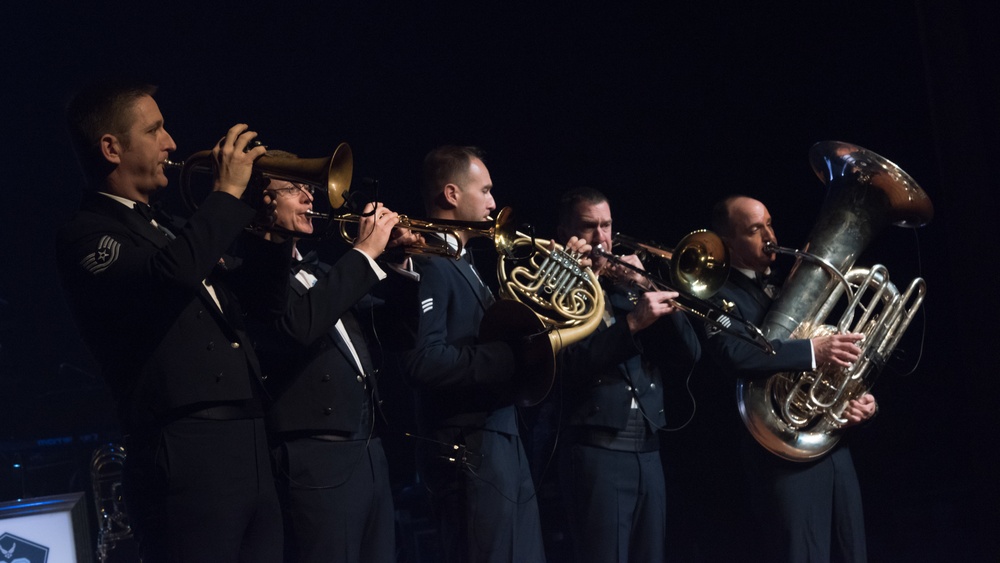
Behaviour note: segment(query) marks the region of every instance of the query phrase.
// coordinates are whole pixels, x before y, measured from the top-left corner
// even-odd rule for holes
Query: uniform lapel
[[[98,193],[94,192],[87,195],[84,206],[103,214],[109,215],[125,225],[128,229],[152,243],[158,248],[165,246],[170,241],[164,234],[136,211],[119,202]]]
[[[371,359],[367,352],[367,348],[365,344],[364,336],[356,319],[352,313],[349,311],[341,317],[341,320],[361,363],[360,369],[356,363],[350,349],[339,333],[335,330],[336,336],[335,340],[338,348],[353,367],[362,375],[373,373],[373,368]]]
[[[758,305],[760,311],[766,312],[770,307],[772,303],[772,299],[766,294],[757,282],[740,272],[736,272],[729,276],[729,280],[735,285],[744,290]]]
[[[485,285],[479,276],[477,272],[473,270],[474,267],[468,259],[464,257],[459,260],[450,260],[453,267],[457,269],[479,301],[483,309],[487,309],[493,304],[495,300],[491,292]]]

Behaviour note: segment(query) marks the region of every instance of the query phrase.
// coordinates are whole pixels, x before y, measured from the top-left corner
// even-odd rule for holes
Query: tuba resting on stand
[[[777,300],[773,303],[761,327],[767,339],[812,338],[839,332],[857,332],[866,335],[858,344],[862,351],[859,361],[848,368],[820,366],[813,372],[779,373],[760,380],[740,379],[737,383],[738,410],[749,431],[762,446],[778,456],[793,461],[808,461],[820,457],[833,448],[846,421],[841,415],[848,402],[868,391],[923,301],[926,290],[924,280],[916,277],[902,295],[890,280],[886,267],[853,268],[856,259],[884,226],[891,224],[914,228],[925,225],[933,218],[933,207],[927,195],[913,179],[892,162],[863,148],[843,142],[828,141],[815,144],[810,151],[811,168],[828,187],[826,201],[804,252],[770,246],[768,251],[792,254],[798,258]],[[844,296],[848,300],[839,319],[828,319]]]

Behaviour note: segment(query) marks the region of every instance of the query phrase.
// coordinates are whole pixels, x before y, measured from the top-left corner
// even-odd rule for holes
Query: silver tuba
[[[124,447],[118,444],[106,443],[93,452],[91,460],[91,481],[98,524],[97,551],[99,559],[102,563],[108,560],[109,555],[119,543],[132,537],[132,531],[126,513],[122,493],[122,474],[126,453]]]
[[[822,456],[834,447],[847,420],[841,416],[848,402],[868,391],[923,301],[926,290],[924,279],[915,278],[902,295],[890,280],[886,267],[852,268],[858,256],[884,227],[890,224],[914,228],[927,224],[934,215],[930,199],[913,179],[892,162],[864,148],[842,142],[828,141],[815,144],[809,154],[814,173],[827,185],[828,193],[821,213],[803,252],[770,246],[768,251],[794,254],[798,259],[760,328],[768,339],[813,338],[833,333],[856,332],[866,336],[858,344],[862,351],[859,361],[847,368],[820,366],[812,372],[780,373],[758,380],[740,379],[737,383],[738,410],[749,431],[762,446],[778,456],[793,461],[808,461]],[[839,320],[829,318],[834,311],[842,311]],[[838,304],[846,295],[846,305],[838,309]]]

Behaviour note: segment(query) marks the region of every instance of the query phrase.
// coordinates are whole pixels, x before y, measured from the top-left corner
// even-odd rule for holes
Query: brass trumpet
[[[676,291],[680,296],[670,301],[676,308],[698,317],[715,328],[741,339],[770,354],[774,353],[773,346],[755,325],[727,311],[722,310],[706,300],[721,289],[728,277],[729,269],[728,250],[719,236],[707,230],[697,230],[684,237],[675,249],[667,249],[654,244],[642,243],[619,234],[615,235],[614,240],[616,244],[635,249],[640,254],[652,255],[669,263],[671,276],[676,289],[657,275],[628,263],[598,245],[594,248],[593,253],[643,276],[657,291]]]
[[[326,193],[331,209],[340,209],[345,205],[353,174],[353,155],[350,145],[341,142],[330,157],[311,158],[307,159],[288,156],[275,156],[263,155],[254,162],[253,169],[267,179],[277,179],[311,185]],[[398,226],[422,233],[434,233],[453,238],[457,243],[457,250],[446,244],[424,244],[406,247],[406,253],[443,255],[457,259],[462,255],[463,243],[458,234],[462,232],[493,238],[498,235],[510,238],[511,233],[503,233],[512,217],[509,208],[501,209],[496,220],[473,222],[442,220],[422,220],[400,215]],[[180,192],[185,205],[192,210],[197,209],[199,200],[192,192],[191,179],[193,173],[211,173],[212,150],[198,151],[182,162],[164,161],[165,167],[180,169]],[[310,211],[306,214],[311,218],[340,222],[340,234],[345,241],[353,245],[355,239],[347,231],[347,223],[359,223],[363,215],[355,213],[332,214]],[[271,226],[264,230],[302,238],[320,238],[327,235],[327,230],[318,234],[304,233]],[[259,194],[244,195],[251,198]]]
[[[254,162],[253,169],[269,179],[278,179],[309,184],[317,187],[326,192],[332,208],[338,209],[344,205],[353,174],[353,153],[348,143],[340,143],[331,156],[307,159],[263,155]],[[194,172],[211,173],[212,150],[203,150],[195,153],[182,162],[164,161],[165,167],[180,169],[180,192],[185,205],[192,210],[197,209],[199,203],[191,190],[191,177]]]
[[[398,218],[397,227],[403,228],[422,233],[436,233],[456,242],[454,248],[445,241],[441,244],[425,243],[406,247],[405,251],[410,254],[423,254],[436,255],[460,259],[465,246],[459,233],[464,233],[479,237],[487,237],[504,245],[503,241],[515,236],[512,223],[513,215],[511,208],[506,207],[501,209],[496,218],[483,221],[463,221],[440,219],[425,220],[412,218],[401,214]],[[331,215],[319,212],[309,211],[306,216],[340,222],[340,235],[346,242],[353,244],[356,238],[347,231],[348,224],[359,223],[363,215],[355,213],[348,213],[337,215]]]

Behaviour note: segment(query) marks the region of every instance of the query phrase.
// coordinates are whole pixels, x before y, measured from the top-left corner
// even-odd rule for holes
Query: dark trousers
[[[282,546],[281,515],[269,459],[263,419],[248,419],[227,421],[182,419],[165,425],[158,433],[145,438],[131,437],[126,442],[127,456],[124,469],[123,484],[127,510],[144,563],[161,562],[272,562],[280,559]]]
[[[639,452],[618,451],[585,445],[570,444],[560,454],[560,478],[577,562],[663,562],[665,555],[666,497],[664,475],[659,451]]]
[[[542,563],[545,559],[540,520],[531,473],[525,452],[518,436],[483,430],[467,430],[463,436],[467,450],[464,461],[448,462],[445,457],[457,454],[449,448],[444,449],[424,466],[423,476],[431,490],[433,508],[440,532],[446,561],[450,563],[482,562],[501,563],[525,562]]]
[[[278,471],[278,486],[286,528],[286,561],[298,563],[317,562],[358,563],[363,562],[395,562],[394,510],[387,462],[380,440],[326,441],[314,438],[302,438],[284,442],[273,450]]]
[[[748,439],[744,446],[744,458],[750,484],[750,498],[760,530],[765,556],[763,560],[770,562],[796,562],[825,563],[831,561],[862,563],[867,560],[863,512],[860,489],[849,449],[841,446],[818,461],[805,463],[786,461],[772,454]]]

